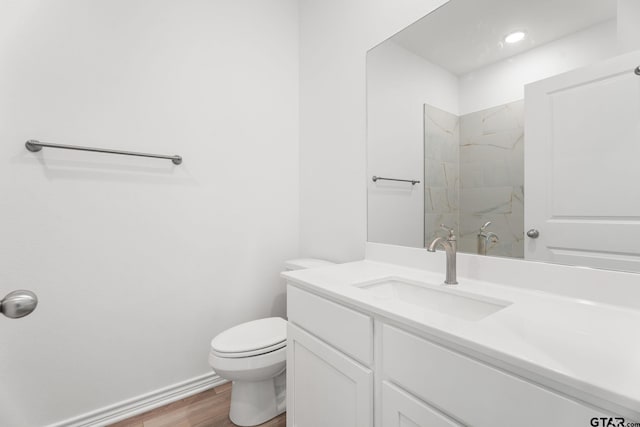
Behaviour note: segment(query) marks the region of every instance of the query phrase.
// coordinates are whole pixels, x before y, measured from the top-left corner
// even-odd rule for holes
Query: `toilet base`
[[[233,381],[231,393],[231,401],[229,417],[234,424],[245,427],[259,425],[283,413],[286,409],[286,370],[275,377],[266,380],[253,382],[247,381]]]

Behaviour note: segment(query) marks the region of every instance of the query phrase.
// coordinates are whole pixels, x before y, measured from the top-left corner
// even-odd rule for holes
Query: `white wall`
[[[300,0],[300,102],[301,126],[300,157],[301,179],[301,250],[303,254],[340,261],[345,261],[363,258],[366,238],[366,86],[365,81],[366,51],[447,1],[440,0],[322,0]]]
[[[18,287],[35,290],[41,304],[31,316],[17,321],[0,318],[0,425],[13,427],[45,425],[210,372],[207,360],[210,338],[235,323],[264,316],[284,314],[284,285],[278,274],[284,260],[297,255],[299,194],[298,141],[298,49],[297,2],[293,0],[160,0],[152,2],[141,0],[18,0],[4,2],[0,22],[0,166],[0,285],[2,295]],[[37,155],[26,151],[23,144],[30,137],[46,141],[183,155],[184,165],[174,166],[168,161],[45,149]]]
[[[424,130],[423,105],[427,103],[458,115],[458,77],[389,40],[371,51],[367,58],[367,179],[368,241],[419,247],[424,245]],[[416,185],[385,181],[371,182],[372,175],[404,179],[415,179],[422,182]]]
[[[516,101],[524,98],[524,85],[614,56],[617,50],[616,20],[611,20],[546,44],[539,47],[460,76],[460,111],[462,115]]]
[[[640,25],[637,24],[640,22],[640,2],[636,0],[618,0],[617,4],[618,18],[618,31],[619,48],[621,52],[623,52],[640,49]]]

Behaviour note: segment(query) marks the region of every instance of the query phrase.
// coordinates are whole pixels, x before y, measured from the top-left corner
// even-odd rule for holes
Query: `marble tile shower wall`
[[[499,235],[499,242],[489,247],[487,254],[491,255],[524,258],[524,101],[523,100],[464,115],[460,119],[460,212],[459,247],[462,252],[477,252],[477,231],[487,221],[493,221],[489,229]]]
[[[439,230],[439,225],[443,223],[456,229],[456,233],[459,234],[459,193],[460,185],[459,180],[460,140],[459,117],[453,114],[425,104],[424,108],[425,162],[425,242],[430,242],[435,236],[443,234]]]
[[[481,226],[489,220],[493,224],[488,228],[499,236],[499,242],[490,245],[487,254],[522,258],[524,254],[524,209],[523,198],[524,161],[523,140],[524,100],[468,114],[460,117],[428,105],[424,106],[425,145],[425,242],[443,233],[438,229],[441,223],[454,227],[459,237],[459,251],[477,254],[477,235]]]

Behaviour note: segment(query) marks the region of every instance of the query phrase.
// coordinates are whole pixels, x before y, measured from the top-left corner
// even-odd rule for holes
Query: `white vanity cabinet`
[[[396,324],[392,325],[383,317],[350,308],[294,286],[288,285],[288,310],[289,314],[287,376],[288,427],[344,426],[423,427],[472,426],[476,427],[539,426],[589,426],[592,418],[615,416],[495,367],[411,333]]]
[[[339,305],[317,296],[289,286],[288,293],[289,320],[287,340],[287,426],[312,427],[369,427],[373,425],[373,371],[366,365],[372,361],[372,341],[373,321],[371,317]]]
[[[588,426],[592,417],[606,417],[603,413],[564,396],[454,351],[392,326],[382,324],[382,376],[396,384],[458,422],[444,425],[470,425],[476,427],[517,426],[526,427],[551,426]],[[420,426],[433,425],[414,422]]]

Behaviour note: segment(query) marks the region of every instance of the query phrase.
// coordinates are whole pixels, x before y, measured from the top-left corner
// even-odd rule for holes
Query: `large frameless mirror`
[[[640,85],[640,3],[636,0],[451,0],[367,53],[368,146],[367,151],[368,207],[368,241],[422,248],[441,233],[440,223],[455,229],[461,252],[640,272]]]

